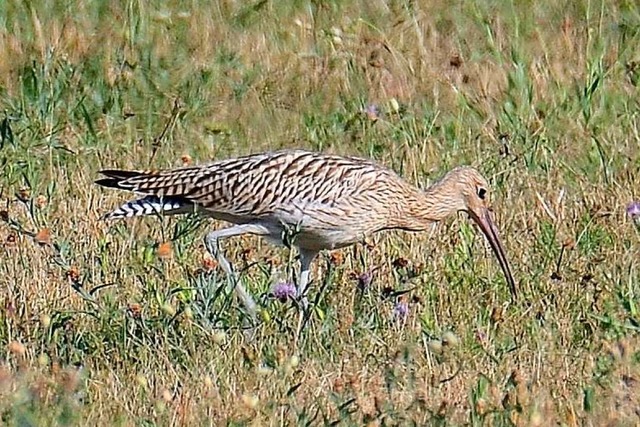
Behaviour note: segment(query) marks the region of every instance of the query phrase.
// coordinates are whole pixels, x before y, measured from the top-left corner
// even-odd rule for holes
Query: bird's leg
[[[212,231],[205,236],[205,245],[208,251],[216,260],[226,274],[231,285],[236,294],[253,320],[255,320],[257,313],[256,304],[251,296],[240,282],[233,271],[231,266],[220,250],[219,243],[221,239],[247,234],[264,235],[269,234],[268,229],[260,225],[254,224],[245,224],[241,225],[237,225],[224,229]]]
[[[312,262],[319,252],[317,251],[306,250],[300,249],[300,257],[301,267],[300,280],[298,286],[298,296],[302,309],[299,314],[299,318],[296,336],[296,343],[304,327],[310,316],[308,299],[306,295],[307,287],[310,281],[310,271]]]
[[[306,294],[307,288],[310,282],[310,275],[311,265],[318,253],[317,251],[304,250],[300,249],[300,263],[301,261],[300,280],[298,286],[298,296],[303,307],[305,311],[308,309],[308,300]]]

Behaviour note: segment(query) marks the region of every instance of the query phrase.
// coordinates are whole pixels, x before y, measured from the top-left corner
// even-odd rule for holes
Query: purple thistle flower
[[[475,333],[475,336],[478,341],[483,344],[487,341],[487,336],[483,329],[477,329]]]
[[[289,282],[279,282],[272,288],[271,293],[273,296],[281,302],[284,303],[289,299],[294,299],[297,294],[297,290],[294,284]]]
[[[628,205],[626,211],[630,218],[635,221],[640,219],[640,201],[634,201]]]
[[[406,301],[400,301],[396,303],[396,304],[393,311],[393,315],[394,319],[396,319],[400,321],[405,321],[409,313],[409,309],[408,304]]]
[[[380,108],[375,104],[371,104],[366,107],[363,111],[371,121],[377,121],[380,117]]]
[[[358,288],[363,292],[367,291],[372,282],[373,278],[373,275],[371,271],[368,271],[361,274],[357,277],[358,284]]]

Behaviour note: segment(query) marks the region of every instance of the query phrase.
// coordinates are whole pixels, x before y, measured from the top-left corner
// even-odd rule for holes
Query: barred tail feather
[[[168,197],[146,196],[146,197],[130,201],[124,204],[110,213],[104,215],[101,219],[108,220],[150,215],[171,215],[192,212],[196,211],[196,206],[190,202],[178,197]]]

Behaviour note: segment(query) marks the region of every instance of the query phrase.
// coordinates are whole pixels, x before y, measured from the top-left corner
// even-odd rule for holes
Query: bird
[[[218,262],[248,313],[255,319],[258,306],[237,278],[230,264],[220,249],[220,240],[247,234],[262,236],[276,244],[286,244],[289,236],[292,244],[298,249],[301,266],[297,294],[305,306],[312,262],[321,251],[339,249],[361,242],[367,237],[383,230],[425,231],[435,223],[462,211],[478,224],[488,241],[505,276],[513,299],[517,297],[516,285],[495,223],[489,201],[490,188],[487,180],[472,166],[455,167],[425,190],[412,184],[391,169],[370,159],[335,155],[296,149],[285,149],[214,161],[206,164],[171,169],[130,171],[113,169],[99,171],[105,177],[94,181],[100,186],[130,191],[140,196],[103,215],[103,219],[110,220],[149,215],[171,215],[194,213],[231,223],[228,227],[208,232],[204,240],[207,250]]]

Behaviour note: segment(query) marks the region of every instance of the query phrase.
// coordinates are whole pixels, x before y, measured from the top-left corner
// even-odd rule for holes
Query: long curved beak
[[[502,245],[497,228],[492,218],[492,210],[483,207],[479,213],[470,210],[471,216],[480,227],[490,244],[492,249],[495,254],[508,282],[513,300],[517,300],[517,294],[516,285],[514,280],[506,257],[504,248]]]

